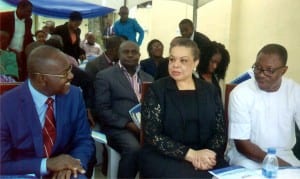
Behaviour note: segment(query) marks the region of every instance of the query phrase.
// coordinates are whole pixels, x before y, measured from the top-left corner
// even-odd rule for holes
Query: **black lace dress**
[[[195,170],[192,164],[184,160],[184,158],[189,148],[197,150],[202,149],[211,149],[217,153],[217,164],[215,168],[228,166],[224,159],[224,152],[226,144],[226,140],[225,123],[223,117],[223,112],[218,93],[210,84],[201,80],[195,79],[196,86],[196,90],[185,90],[181,91],[177,89],[175,82],[169,77],[161,80],[153,84],[149,89],[148,93],[142,106],[142,112],[143,126],[145,137],[145,143],[140,153],[140,168],[141,176],[145,178],[198,178],[211,178],[211,175],[206,171]]]

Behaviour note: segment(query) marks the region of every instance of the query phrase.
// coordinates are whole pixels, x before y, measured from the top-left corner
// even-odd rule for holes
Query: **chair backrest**
[[[0,95],[1,95],[6,92],[14,88],[15,87],[20,85],[21,84],[23,83],[21,82],[3,82],[1,83],[0,84]]]
[[[145,95],[146,94],[148,90],[150,85],[152,82],[143,82],[142,85],[141,101],[141,103],[143,102]],[[143,125],[143,120],[141,120],[141,124],[140,139],[140,144],[142,145],[144,144],[144,140]]]
[[[225,89],[225,115],[226,127],[228,130],[228,124],[229,120],[228,115],[228,110],[229,98],[230,92],[238,85],[234,84],[226,84]]]

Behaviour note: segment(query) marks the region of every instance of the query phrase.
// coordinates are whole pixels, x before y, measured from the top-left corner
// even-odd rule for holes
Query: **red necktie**
[[[45,123],[43,128],[43,132],[44,150],[45,156],[48,157],[51,155],[51,151],[55,141],[56,136],[56,132],[54,115],[53,104],[54,100],[52,98],[48,98],[46,102],[46,103],[48,106],[46,112],[45,119]]]

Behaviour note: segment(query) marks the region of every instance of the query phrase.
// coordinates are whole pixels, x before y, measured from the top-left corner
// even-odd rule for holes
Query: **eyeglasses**
[[[41,73],[35,72],[37,73],[31,73],[37,75],[51,76],[60,78],[65,79],[68,77],[69,73],[71,73],[72,67],[72,65],[70,65],[67,70],[65,70],[64,74],[55,74]]]
[[[271,76],[278,70],[286,66],[282,66],[272,69],[264,69],[255,65],[253,65],[252,68],[254,73],[256,74],[260,74],[261,72],[266,76],[270,77]]]

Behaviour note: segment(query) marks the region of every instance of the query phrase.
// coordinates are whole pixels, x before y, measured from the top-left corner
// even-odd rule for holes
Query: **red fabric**
[[[17,54],[17,58],[19,74],[19,80],[17,81],[25,81],[27,77],[27,59],[25,53],[25,49],[27,45],[34,41],[33,38],[32,32],[31,31],[32,23],[32,19],[30,18],[26,19],[25,20],[25,31],[23,45],[23,49],[21,53]],[[9,45],[12,39],[15,31],[15,20],[14,11],[11,11],[7,12],[0,12],[0,30],[5,31],[9,34]]]
[[[52,98],[48,98],[46,102],[46,103],[48,106],[47,110],[46,111],[44,128],[43,129],[43,134],[44,148],[44,152],[46,157],[49,157],[51,154],[52,149],[55,142],[56,134],[55,121],[54,117],[53,104],[54,100]]]

